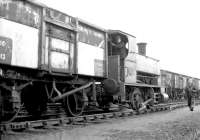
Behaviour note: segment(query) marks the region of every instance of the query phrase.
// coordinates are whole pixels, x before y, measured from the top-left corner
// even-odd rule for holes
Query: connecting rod
[[[64,93],[62,94],[56,87],[55,82],[53,85],[53,89],[57,92],[58,96],[55,97],[51,100],[54,102],[58,101],[59,100],[66,98],[65,97],[75,93],[89,87],[94,83],[92,82],[91,82],[87,83],[87,84],[80,87],[72,90]]]

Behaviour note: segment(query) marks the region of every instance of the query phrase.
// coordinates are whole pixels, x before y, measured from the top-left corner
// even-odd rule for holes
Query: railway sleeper
[[[38,129],[38,131],[42,130],[43,129],[48,129],[55,128],[61,126],[72,124],[72,125],[75,124],[79,123],[84,124],[95,122],[101,122],[101,120],[105,120],[113,118],[121,118],[130,116],[133,117],[136,115],[136,112],[132,111],[125,111],[123,112],[115,112],[98,114],[88,115],[76,117],[72,117],[60,118],[53,119],[39,120],[33,121],[19,122],[15,122],[3,124],[0,124],[0,131],[3,132],[10,133],[10,131],[29,130],[34,129]],[[169,104],[171,105],[166,105],[158,106],[151,108],[149,111],[153,113],[153,112],[169,110],[173,110],[179,108],[187,106],[186,104]],[[146,113],[145,111],[143,112],[140,113],[142,114]],[[199,101],[196,105],[199,105],[200,103]]]

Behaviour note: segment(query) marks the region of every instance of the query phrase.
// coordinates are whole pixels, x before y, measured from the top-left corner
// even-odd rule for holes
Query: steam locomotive
[[[146,43],[139,43],[137,48],[136,38],[130,34],[117,30],[106,30],[78,18],[73,17],[64,13],[41,4],[28,0],[1,0],[0,3],[0,93],[0,120],[8,120],[15,116],[23,106],[29,114],[39,116],[46,111],[48,103],[61,104],[68,116],[80,116],[87,107],[99,108],[103,110],[108,110],[117,106],[115,105],[122,105],[130,107],[135,110],[138,110],[145,106],[152,106],[153,104],[165,101],[168,97],[160,83],[160,74],[159,61],[153,58],[146,56]]]

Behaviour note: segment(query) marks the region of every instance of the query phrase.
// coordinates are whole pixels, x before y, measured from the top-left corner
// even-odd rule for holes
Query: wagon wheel
[[[24,104],[25,108],[29,114],[35,117],[39,117],[40,116],[44,113],[46,112],[47,108],[47,96],[43,93],[46,93],[43,91],[45,91],[42,84],[40,86],[39,83],[34,83],[34,85],[32,86],[28,86],[22,90],[22,101]]]
[[[14,103],[10,102],[10,98],[6,99],[8,100],[3,100],[4,95],[3,97],[2,93],[3,93],[0,89],[0,122],[7,123],[7,122],[11,122],[17,117],[23,106],[23,104],[19,103],[18,102],[18,107],[13,107],[13,104]],[[4,91],[4,93],[9,94],[9,92],[8,91]]]
[[[139,110],[142,106],[143,100],[142,95],[139,89],[137,88],[136,88],[133,93],[130,94],[130,105],[132,109],[137,111],[138,113],[139,111]]]
[[[71,116],[79,116],[83,113],[85,106],[84,100],[83,99],[83,95],[79,92],[80,93],[76,93],[68,96],[64,99],[64,107],[67,114]]]
[[[152,98],[153,100],[148,103],[149,106],[153,106],[154,104],[154,90],[151,86],[148,90],[148,98],[146,99],[148,99]]]
[[[5,114],[4,112],[1,112],[0,120],[2,120],[0,122],[6,123],[11,122],[14,120],[16,119],[14,118],[16,118],[23,107],[23,105],[22,103],[20,107],[8,112],[6,110]]]

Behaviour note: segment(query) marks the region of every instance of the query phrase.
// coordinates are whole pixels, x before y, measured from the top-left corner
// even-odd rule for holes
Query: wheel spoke
[[[67,97],[64,101],[64,105],[66,113],[71,116],[77,116],[81,115],[83,111],[85,106],[84,103],[84,102],[81,97],[82,97],[80,93],[78,93],[71,95],[67,96]]]
[[[135,89],[133,93],[130,94],[130,101],[131,103],[130,104],[133,110],[134,110],[138,111],[142,106],[143,101],[140,90],[138,88],[136,89]]]

